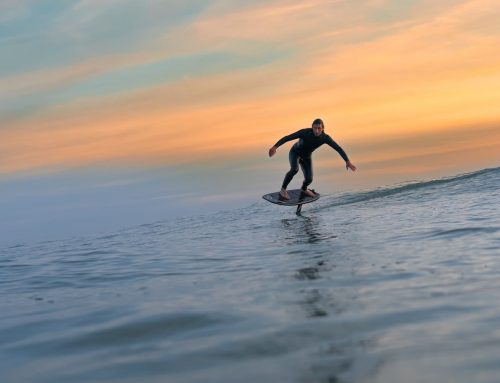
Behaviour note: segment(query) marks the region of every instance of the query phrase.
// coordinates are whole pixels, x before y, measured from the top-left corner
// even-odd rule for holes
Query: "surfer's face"
[[[323,131],[323,125],[321,124],[313,124],[312,126],[313,132],[315,136],[320,136]]]

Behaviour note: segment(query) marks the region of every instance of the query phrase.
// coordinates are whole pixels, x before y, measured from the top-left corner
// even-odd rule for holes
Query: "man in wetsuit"
[[[307,195],[312,197],[315,195],[313,191],[307,188],[312,182],[313,176],[311,155],[314,150],[324,144],[328,145],[337,151],[346,162],[346,169],[356,170],[356,167],[350,162],[348,157],[342,148],[328,135],[324,131],[324,125],[322,119],[315,119],[312,124],[312,128],[302,129],[294,133],[280,139],[274,146],[269,149],[269,156],[271,157],[275,154],[278,147],[287,142],[296,139],[300,139],[291,148],[289,154],[290,169],[285,176],[280,193],[281,197],[285,199],[290,198],[286,189],[291,180],[298,171],[298,167],[300,163],[304,175],[304,179],[302,187],[302,192]]]

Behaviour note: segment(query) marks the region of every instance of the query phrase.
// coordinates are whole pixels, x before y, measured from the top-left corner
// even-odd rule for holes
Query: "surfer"
[[[276,152],[277,148],[287,142],[296,139],[300,139],[291,148],[289,154],[290,169],[286,174],[280,192],[280,196],[284,199],[290,199],[289,195],[286,189],[288,185],[297,172],[300,164],[304,176],[304,180],[301,188],[303,193],[314,198],[315,192],[307,188],[312,182],[313,178],[312,161],[311,156],[312,152],[323,144],[327,144],[339,153],[346,163],[346,169],[356,170],[356,168],[350,161],[346,153],[329,135],[324,132],[324,124],[322,120],[318,118],[313,121],[311,128],[302,129],[296,132],[286,136],[277,141],[275,145],[269,149],[269,156],[272,157]]]

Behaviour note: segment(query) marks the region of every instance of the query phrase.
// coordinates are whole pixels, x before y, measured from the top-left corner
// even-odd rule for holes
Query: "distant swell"
[[[499,232],[500,228],[496,227],[466,227],[462,228],[458,228],[456,229],[446,230],[434,231],[430,236],[439,237],[445,236],[450,237],[458,237],[466,235],[485,233],[494,233]]]
[[[396,195],[403,193],[408,193],[432,187],[458,183],[467,180],[471,180],[480,177],[497,174],[500,175],[500,168],[490,168],[475,172],[460,175],[449,178],[444,178],[435,180],[411,183],[405,185],[394,187],[376,189],[367,192],[349,193],[336,198],[336,202],[328,204],[327,207],[331,207],[352,204],[385,197]]]

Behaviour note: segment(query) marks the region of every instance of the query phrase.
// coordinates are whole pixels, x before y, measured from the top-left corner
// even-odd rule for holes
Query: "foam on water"
[[[14,246],[0,249],[0,382],[200,382],[437,382],[497,382],[500,375],[500,306],[500,167],[449,178],[357,193],[325,196],[296,216],[293,208],[277,207],[257,198],[255,205],[210,215],[146,224],[100,237]]]

